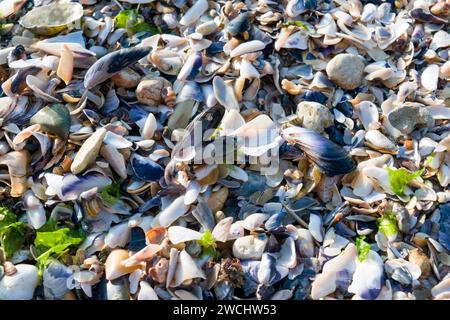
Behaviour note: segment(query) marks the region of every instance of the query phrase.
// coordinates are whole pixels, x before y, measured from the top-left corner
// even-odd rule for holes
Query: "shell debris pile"
[[[449,0],[384,1],[345,0],[113,0],[0,0],[0,299],[97,300],[248,299],[297,300],[312,299],[416,300],[450,299],[450,67]]]

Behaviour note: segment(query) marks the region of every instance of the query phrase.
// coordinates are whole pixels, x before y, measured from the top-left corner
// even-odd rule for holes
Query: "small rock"
[[[260,237],[252,235],[248,235],[250,236],[245,236],[237,239],[233,244],[233,249],[232,247],[234,257],[241,259],[260,260],[266,246],[268,240],[267,237]]]
[[[35,289],[38,283],[38,268],[32,265],[23,264],[15,265],[16,269],[16,273],[12,275],[6,275],[1,279],[0,284],[0,300],[31,300],[33,297]]]
[[[331,113],[328,108],[319,103],[307,101],[303,101],[297,105],[297,115],[298,119],[303,127],[309,129],[314,130],[320,132],[324,132],[325,128],[330,127],[333,123],[334,119]]]
[[[107,132],[106,128],[100,128],[95,132],[85,141],[76,155],[72,163],[71,167],[71,171],[73,174],[77,174],[85,170],[88,166],[94,162],[98,155],[103,142],[103,140]]]
[[[394,203],[392,211],[396,218],[397,218],[399,230],[407,235],[411,227],[410,222],[411,224],[411,221],[409,213],[407,209],[401,205],[397,203]]]
[[[135,71],[130,68],[126,68],[112,76],[112,80],[114,84],[118,87],[127,88],[125,89],[135,88],[139,83],[141,79],[141,76]]]
[[[329,79],[339,86],[344,89],[351,90],[359,87],[362,82],[365,64],[358,56],[351,54],[338,54],[332,59],[327,63],[326,70]]]
[[[150,105],[154,106],[158,106],[159,104],[163,103],[163,98],[161,94],[162,89],[166,87],[171,87],[171,83],[164,78],[160,77],[155,78],[141,81],[138,86],[136,90],[136,95],[139,102]]]
[[[397,129],[404,134],[409,134],[414,130],[416,126],[423,125],[430,127],[434,126],[434,121],[428,109],[424,107],[420,107],[416,105],[403,105],[391,111],[388,115],[388,119],[390,123],[393,127]]]
[[[65,139],[68,137],[71,123],[70,112],[65,106],[61,104],[56,103],[45,107],[38,111],[30,120],[30,124],[37,124],[41,125],[42,129],[45,131],[58,135],[60,138]]]
[[[431,265],[429,259],[425,253],[421,250],[416,248],[412,249],[409,253],[408,261],[420,267],[421,271],[421,276],[425,278],[428,278],[431,272]]]

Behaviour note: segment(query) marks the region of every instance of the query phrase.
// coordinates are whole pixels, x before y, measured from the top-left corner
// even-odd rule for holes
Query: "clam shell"
[[[136,265],[136,266],[125,267],[122,262],[127,259],[129,255],[127,250],[119,249],[115,249],[109,254],[106,260],[105,265],[105,276],[107,280],[113,280],[130,273],[139,268],[140,266]]]

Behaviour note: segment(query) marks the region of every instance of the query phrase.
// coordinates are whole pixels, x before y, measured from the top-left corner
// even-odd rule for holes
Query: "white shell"
[[[185,26],[188,26],[192,24],[198,20],[208,8],[208,1],[206,0],[197,0],[193,6],[184,14],[179,23]]]
[[[312,299],[316,300],[324,297],[334,292],[336,289],[338,282],[347,282],[350,280],[344,277],[351,276],[355,270],[356,266],[356,260],[358,256],[357,250],[355,244],[349,244],[341,254],[325,263],[322,270],[322,273],[317,276],[312,284],[311,293]]]
[[[243,55],[249,53],[262,50],[265,48],[265,44],[262,41],[258,40],[253,40],[251,41],[245,42],[239,45],[231,51],[230,56],[232,58]]]
[[[174,244],[195,240],[199,240],[203,237],[201,233],[191,229],[178,226],[172,226],[168,228],[168,239]]]
[[[125,247],[128,242],[129,242],[130,238],[131,232],[128,226],[128,223],[121,223],[110,228],[105,238],[105,243],[108,247],[112,248],[121,247]]]
[[[152,222],[152,226],[155,227],[159,225],[165,227],[169,226],[180,217],[185,214],[189,210],[189,205],[184,204],[184,196],[181,196],[176,199],[167,207],[158,214]]]
[[[322,242],[323,239],[322,220],[320,216],[311,213],[308,228],[311,234],[317,241]]]
[[[194,259],[184,250],[182,250],[179,255],[178,260],[177,268],[175,274],[175,280],[173,284],[174,287],[178,286],[184,282],[195,278],[199,278],[206,279],[206,276],[202,269],[198,267]]]
[[[159,300],[159,299],[155,291],[148,282],[144,281],[141,281],[139,285],[140,287],[139,293],[137,299],[140,300]]]
[[[154,117],[153,113],[149,113],[149,114],[142,129],[141,135],[143,139],[148,140],[152,139],[157,128],[157,122],[155,116]]]

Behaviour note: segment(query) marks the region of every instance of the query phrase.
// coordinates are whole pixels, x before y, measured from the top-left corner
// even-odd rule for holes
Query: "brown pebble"
[[[163,88],[167,87],[171,87],[171,83],[164,78],[160,77],[155,78],[141,81],[137,87],[136,92],[136,96],[139,102],[143,103],[148,105],[157,106],[163,103],[164,101],[162,96],[162,92]]]
[[[141,79],[141,77],[138,73],[133,70],[129,68],[126,68],[117,73],[111,78],[114,84],[118,87],[129,89],[134,88],[138,85]]]

